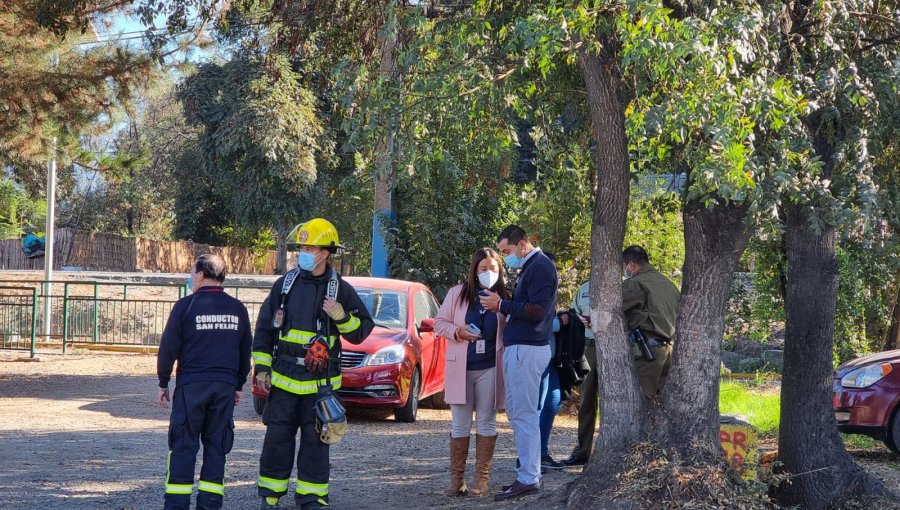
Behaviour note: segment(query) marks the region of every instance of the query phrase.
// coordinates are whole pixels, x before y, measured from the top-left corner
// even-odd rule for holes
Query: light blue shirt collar
[[[541,251],[541,248],[537,247],[535,247],[532,251],[527,254],[524,259],[523,264],[529,260],[532,256]]]

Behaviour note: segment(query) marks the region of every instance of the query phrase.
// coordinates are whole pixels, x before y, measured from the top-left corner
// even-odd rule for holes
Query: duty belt
[[[647,339],[647,343],[648,347],[657,347],[671,344],[671,340],[665,339],[653,338],[655,339]]]
[[[305,369],[305,358],[294,357],[289,355],[283,354],[279,354],[276,359],[279,360],[284,360],[289,363],[304,367]]]

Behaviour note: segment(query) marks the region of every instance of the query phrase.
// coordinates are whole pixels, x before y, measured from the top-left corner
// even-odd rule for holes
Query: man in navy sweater
[[[516,480],[493,498],[499,501],[537,493],[541,491],[540,458],[541,449],[539,420],[540,380],[550,360],[549,340],[556,312],[558,277],[555,265],[541,250],[530,243],[524,230],[517,226],[511,225],[502,230],[497,239],[499,251],[510,269],[521,268],[512,300],[501,299],[499,295],[488,291],[481,299],[483,308],[503,313],[507,320],[503,335],[504,352],[503,359],[503,373],[506,390],[506,412],[514,432],[519,463]]]
[[[195,261],[189,284],[195,293],[180,300],[174,305],[161,339],[157,365],[159,383],[158,402],[167,408],[170,398],[168,386],[174,363],[178,362],[176,385],[173,396],[168,438],[169,444],[164,509],[169,510],[188,510],[193,487],[196,458],[202,440],[204,453],[198,486],[197,509],[221,509],[223,504],[225,456],[232,448],[234,438],[233,409],[241,399],[241,392],[250,368],[251,328],[247,309],[241,302],[225,293],[221,285],[225,277],[225,264],[218,255],[203,255]]]

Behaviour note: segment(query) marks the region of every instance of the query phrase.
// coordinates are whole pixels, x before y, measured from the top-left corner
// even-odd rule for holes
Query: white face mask
[[[486,272],[479,273],[478,276],[479,281],[482,287],[489,289],[493,287],[497,282],[499,278],[499,273],[492,271],[484,271]]]

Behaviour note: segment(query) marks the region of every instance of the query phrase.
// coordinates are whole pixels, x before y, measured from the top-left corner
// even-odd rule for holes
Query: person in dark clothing
[[[504,299],[495,292],[485,291],[479,300],[485,309],[501,313],[508,319],[503,334],[503,373],[506,397],[506,411],[514,433],[519,462],[516,480],[495,496],[495,500],[500,501],[537,493],[541,491],[539,410],[540,380],[550,360],[549,339],[552,333],[552,324],[556,314],[558,278],[555,265],[541,250],[530,243],[524,230],[511,224],[501,232],[497,239],[498,249],[510,269],[521,268],[512,299]]]
[[[261,457],[257,484],[262,510],[277,508],[279,499],[287,493],[296,452],[297,479],[295,495],[296,506],[307,510],[328,507],[330,469],[329,462],[329,444],[324,441],[317,429],[316,403],[322,390],[330,391],[340,388],[342,380],[340,362],[341,336],[353,344],[360,344],[375,327],[367,309],[352,286],[343,280],[330,266],[330,255],[341,247],[336,229],[328,220],[317,218],[296,227],[291,236],[295,248],[299,248],[298,267],[277,281],[260,309],[252,350],[257,385],[270,391],[263,418],[267,427]],[[300,430],[300,448],[296,449],[296,436]]]
[[[580,401],[578,411],[578,424],[577,443],[570,457],[561,461],[564,466],[585,466],[592,452],[593,440],[597,426],[597,412],[599,407],[598,392],[598,375],[596,367],[597,359],[595,341],[590,321],[590,283],[586,281],[580,285],[573,301],[571,309],[584,327],[585,346],[584,357],[590,368],[590,372],[581,385],[580,392]]]
[[[174,364],[178,362],[175,391],[171,399],[172,406],[168,439],[169,447],[164,505],[165,510],[188,510],[193,489],[196,458],[202,441],[203,461],[198,484],[197,509],[222,509],[224,494],[224,473],[226,456],[231,450],[234,438],[233,409],[240,400],[250,366],[251,328],[247,309],[241,302],[225,293],[221,285],[225,277],[224,261],[216,255],[203,255],[196,260],[190,279],[194,293],[180,300],[174,305],[161,339],[157,363],[159,384],[158,401],[165,408],[170,402],[169,384]]]
[[[549,452],[549,442],[553,424],[562,404],[562,395],[560,389],[560,381],[557,356],[559,351],[557,339],[561,324],[559,316],[553,318],[552,331],[548,340],[550,351],[550,361],[541,377],[540,388],[540,416],[539,421],[541,446],[540,451],[541,473],[548,469],[559,469],[563,467],[560,463],[554,460]],[[555,264],[557,260],[552,253],[545,251],[545,255]]]

